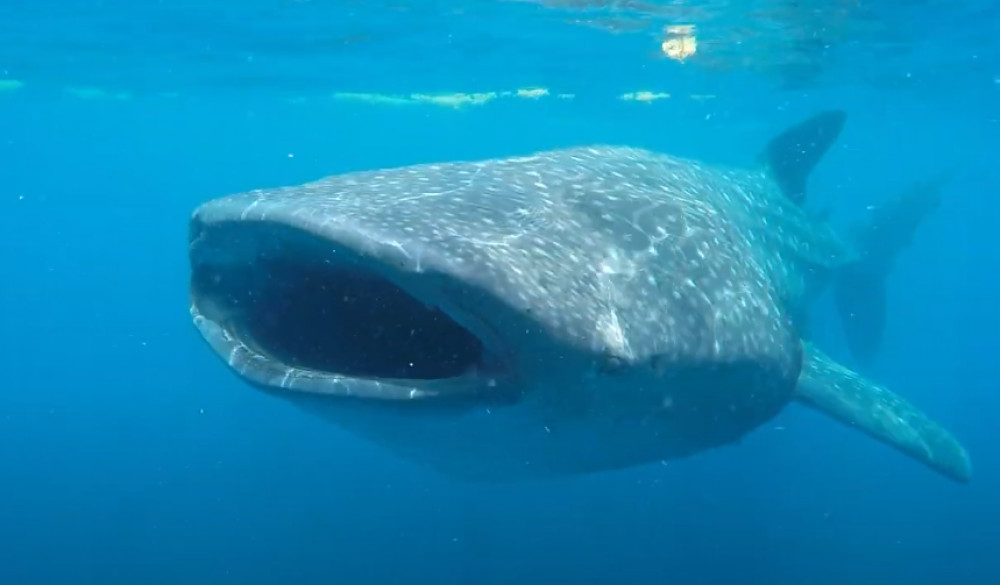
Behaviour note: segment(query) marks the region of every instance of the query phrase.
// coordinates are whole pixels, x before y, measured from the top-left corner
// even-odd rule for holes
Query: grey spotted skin
[[[594,472],[678,458],[735,442],[814,388],[826,388],[801,340],[807,306],[843,266],[855,264],[862,255],[824,223],[816,221],[774,179],[774,165],[753,169],[722,168],[636,148],[595,146],[483,161],[441,163],[344,174],[297,186],[253,191],[209,201],[197,209],[191,221],[191,311],[194,322],[213,349],[243,380],[440,471],[468,478],[503,480]],[[946,432],[930,422],[919,431],[958,447]],[[934,467],[962,480],[966,462]],[[900,448],[892,428],[872,435]],[[872,402],[852,400],[840,409],[872,408]],[[900,399],[889,407],[901,413],[917,412]],[[824,401],[806,402],[838,416]],[[903,451],[929,463],[927,457],[907,447]],[[808,172],[785,160],[782,167]],[[877,405],[889,394],[872,394]]]

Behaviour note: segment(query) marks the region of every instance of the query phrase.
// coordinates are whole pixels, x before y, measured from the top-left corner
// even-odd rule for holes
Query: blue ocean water
[[[1000,459],[994,455],[997,400],[998,248],[1000,173],[993,164],[1000,145],[1000,46],[993,40],[1000,13],[991,2],[815,2],[329,1],[182,2],[139,0],[0,1],[0,364],[0,584],[206,583],[646,583],[983,584],[1000,579]],[[845,133],[810,178],[810,206],[833,209],[838,226],[912,184],[953,169],[941,208],[923,225],[889,278],[888,327],[882,353],[868,373],[904,395],[954,432],[974,460],[972,484],[956,485],[863,435],[794,405],[737,445],[662,465],[529,484],[471,485],[428,472],[241,383],[206,348],[188,318],[187,222],[194,207],[210,198],[254,188],[296,184],[335,173],[423,162],[501,156],[590,143],[628,144],[724,164],[751,166],[762,145],[787,126],[826,107],[849,112]],[[830,352],[851,363],[831,302],[816,306],[813,333]],[[695,51],[680,61],[664,54],[665,26],[691,26]],[[456,105],[455,94],[486,96]]]

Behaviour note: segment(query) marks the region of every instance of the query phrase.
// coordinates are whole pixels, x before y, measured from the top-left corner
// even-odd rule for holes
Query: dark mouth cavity
[[[484,348],[481,341],[438,308],[426,305],[380,275],[351,260],[352,254],[318,238],[295,232],[294,236],[275,240],[272,230],[267,254],[256,253],[250,258],[192,265],[192,298],[203,314],[221,325],[251,349],[286,366],[357,378],[430,380],[457,377],[484,364]],[[225,245],[237,245],[238,241],[229,240]]]

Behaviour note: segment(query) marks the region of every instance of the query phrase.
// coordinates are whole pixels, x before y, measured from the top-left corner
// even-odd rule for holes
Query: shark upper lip
[[[243,221],[238,218],[205,220],[196,213],[191,225],[191,314],[202,336],[236,373],[258,386],[311,393],[391,400],[478,395],[492,390],[508,371],[500,346],[485,321],[470,313],[460,299],[450,302],[446,290],[436,286],[434,277],[417,274],[386,258],[359,250],[371,244],[361,229],[340,238],[281,221]]]

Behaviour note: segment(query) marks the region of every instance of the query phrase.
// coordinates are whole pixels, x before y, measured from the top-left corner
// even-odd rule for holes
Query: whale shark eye
[[[670,363],[666,356],[660,355],[654,355],[650,361],[649,365],[657,377],[663,377],[668,371]]]
[[[611,355],[606,355],[599,361],[597,369],[599,373],[606,375],[616,375],[622,373],[625,368],[625,363],[621,358]]]

